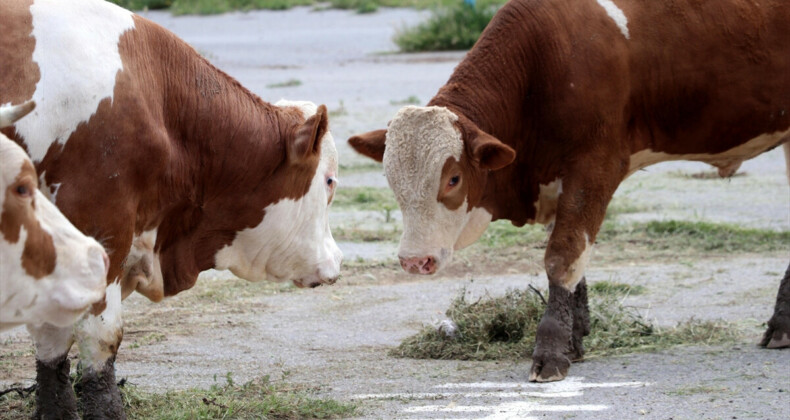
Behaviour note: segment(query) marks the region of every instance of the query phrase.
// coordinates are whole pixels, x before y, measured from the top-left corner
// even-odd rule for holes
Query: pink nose
[[[406,271],[413,274],[433,274],[436,270],[436,262],[435,257],[429,256],[427,257],[413,257],[409,258],[399,257],[402,268]]]

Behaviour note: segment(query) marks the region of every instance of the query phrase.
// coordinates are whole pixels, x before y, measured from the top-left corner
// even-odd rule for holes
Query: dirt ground
[[[205,272],[196,288],[157,305],[135,295],[125,301],[126,336],[117,361],[117,375],[145,389],[158,391],[223,383],[229,372],[237,383],[266,375],[316,387],[316,395],[359,402],[359,418],[529,419],[533,418],[760,419],[790,418],[790,352],[757,349],[761,325],[771,315],[780,278],[790,260],[790,243],[785,250],[765,254],[741,253],[730,255],[697,253],[656,258],[627,250],[598,249],[586,279],[592,283],[605,280],[645,286],[646,293],[623,300],[657,325],[672,325],[688,318],[729,320],[746,326],[751,334],[735,346],[679,347],[659,352],[589,359],[573,366],[568,380],[549,384],[527,383],[529,363],[416,360],[390,357],[387,351],[424,326],[439,323],[453,298],[464,288],[470,296],[501,295],[509,288],[546,287],[539,251],[512,252],[495,258],[485,258],[479,246],[464,252],[447,272],[437,277],[411,277],[393,268],[395,243],[341,243],[350,268],[337,285],[310,290],[267,284],[247,284],[223,272]],[[424,104],[445,81],[464,53],[393,55],[392,33],[399,28],[422,20],[427,13],[402,9],[384,9],[370,15],[300,8],[279,12],[234,13],[211,17],[175,17],[154,11],[145,15],[173,30],[218,66],[266,100],[307,99],[326,104],[332,112],[331,125],[345,167],[367,163],[344,144],[351,134],[383,127],[403,102],[414,95]],[[637,173],[623,184],[616,194],[641,209],[622,216],[621,222],[670,219],[737,223],[742,226],[790,230],[790,195],[780,149],[743,164],[740,176],[725,180],[696,178],[690,175],[711,171],[705,165],[685,162],[659,165]],[[0,389],[12,383],[30,383],[35,376],[33,355],[24,329],[1,334]],[[341,187],[387,185],[381,172],[355,172],[341,177]],[[368,223],[382,223],[382,215],[376,212],[351,215],[338,212],[331,217],[335,225],[365,218]],[[299,86],[273,87],[293,79],[302,82]]]

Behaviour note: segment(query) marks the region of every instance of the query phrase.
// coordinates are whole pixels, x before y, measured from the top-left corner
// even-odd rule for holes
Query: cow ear
[[[325,105],[320,105],[315,114],[307,119],[302,125],[297,128],[295,137],[288,145],[288,156],[291,163],[298,163],[320,153],[321,140],[328,130],[328,123],[327,110]]]
[[[359,153],[379,162],[382,162],[385,148],[386,129],[381,129],[351,137],[348,141],[349,145]]]
[[[470,152],[472,159],[480,168],[490,170],[498,170],[508,165],[513,162],[516,156],[516,152],[509,146],[489,134],[477,129],[474,138],[470,140],[469,145]]]

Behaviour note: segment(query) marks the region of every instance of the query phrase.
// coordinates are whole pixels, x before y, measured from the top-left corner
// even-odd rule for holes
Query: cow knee
[[[46,364],[52,364],[62,359],[64,355],[68,353],[74,342],[74,336],[72,327],[58,327],[48,324],[40,325],[27,325],[27,329],[33,339],[36,350],[36,359]]]
[[[563,242],[551,244],[547,250],[544,261],[546,271],[550,284],[562,287],[569,291],[573,292],[584,275],[590,256],[593,247],[590,242],[588,233],[584,233],[582,246],[574,246],[574,244],[567,242]]]

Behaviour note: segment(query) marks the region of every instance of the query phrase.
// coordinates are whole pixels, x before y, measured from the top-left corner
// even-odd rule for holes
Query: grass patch
[[[292,87],[301,86],[302,84],[301,80],[295,79],[290,79],[286,81],[278,83],[270,84],[265,87],[270,88],[277,88]]]
[[[542,225],[526,225],[522,227],[517,227],[507,220],[499,220],[491,223],[478,241],[484,246],[494,248],[501,248],[515,246],[527,246],[544,247],[547,239],[547,235],[545,229]]]
[[[161,341],[165,339],[166,335],[161,332],[155,331],[147,334],[137,339],[129,345],[130,349],[138,348],[142,346],[153,344]]]
[[[396,242],[400,239],[402,232],[398,226],[394,225],[390,227],[374,230],[365,229],[356,227],[344,227],[336,226],[332,228],[333,237],[338,241],[353,242]]]
[[[459,327],[454,339],[432,327],[426,327],[419,333],[403,341],[391,354],[395,356],[418,358],[475,360],[526,359],[532,354],[537,326],[544,311],[544,305],[536,293],[529,291],[510,290],[502,297],[495,298],[487,297],[471,302],[466,300],[464,290],[453,302],[445,314]],[[591,333],[584,340],[587,356],[596,356],[656,350],[683,344],[718,344],[736,341],[742,335],[739,329],[725,322],[698,321],[693,319],[679,324],[673,328],[658,328],[646,321],[635,311],[624,307],[612,296],[599,296],[592,292],[590,301]]]
[[[156,394],[143,391],[133,385],[128,384],[121,388],[122,398],[128,419],[218,419],[222,418],[243,419],[328,419],[345,417],[354,413],[357,406],[328,399],[315,399],[308,394],[310,390],[304,387],[294,387],[278,381],[271,381],[266,377],[240,385],[235,384],[229,374],[225,385],[215,385],[206,390],[192,389]],[[5,419],[30,419],[35,409],[33,396],[22,398],[15,394],[7,394],[0,398],[0,411]]]
[[[415,95],[412,95],[407,98],[403,100],[391,100],[390,103],[392,105],[417,105],[421,104],[421,102],[419,98]]]
[[[497,10],[484,4],[476,7],[469,6],[459,1],[452,6],[436,9],[428,20],[415,26],[398,31],[395,35],[393,40],[402,52],[436,51],[451,50],[465,50],[472,47]]]
[[[130,10],[155,9],[163,9],[171,7],[173,3],[173,0],[109,0],[110,2]]]
[[[339,163],[339,169],[341,180],[344,174],[356,173],[365,172],[383,172],[383,166],[381,163],[373,161],[367,161],[364,163],[347,164]]]
[[[388,209],[393,210],[399,208],[392,191],[387,188],[363,187],[341,188],[337,189],[333,202],[333,207],[358,210],[370,210],[375,211]]]
[[[304,6],[314,4],[314,0],[174,0],[169,10],[175,15],[184,15],[188,14],[199,15],[207,15],[224,13],[236,10],[243,11],[247,11],[259,9],[274,10],[283,10],[298,6]]]
[[[668,221],[654,221],[624,226],[620,226],[607,223],[598,236],[598,240],[602,242],[619,242],[626,241],[630,244],[645,245],[650,249],[657,250],[672,250],[676,251],[691,250],[730,252],[740,251],[757,252],[775,251],[787,249],[790,242],[790,231],[782,231],[778,232],[773,230],[744,228],[732,224],[670,220]]]
[[[590,292],[600,295],[612,295],[616,296],[629,295],[640,295],[645,293],[647,289],[641,285],[631,285],[623,283],[608,281],[599,281],[588,285]]]

